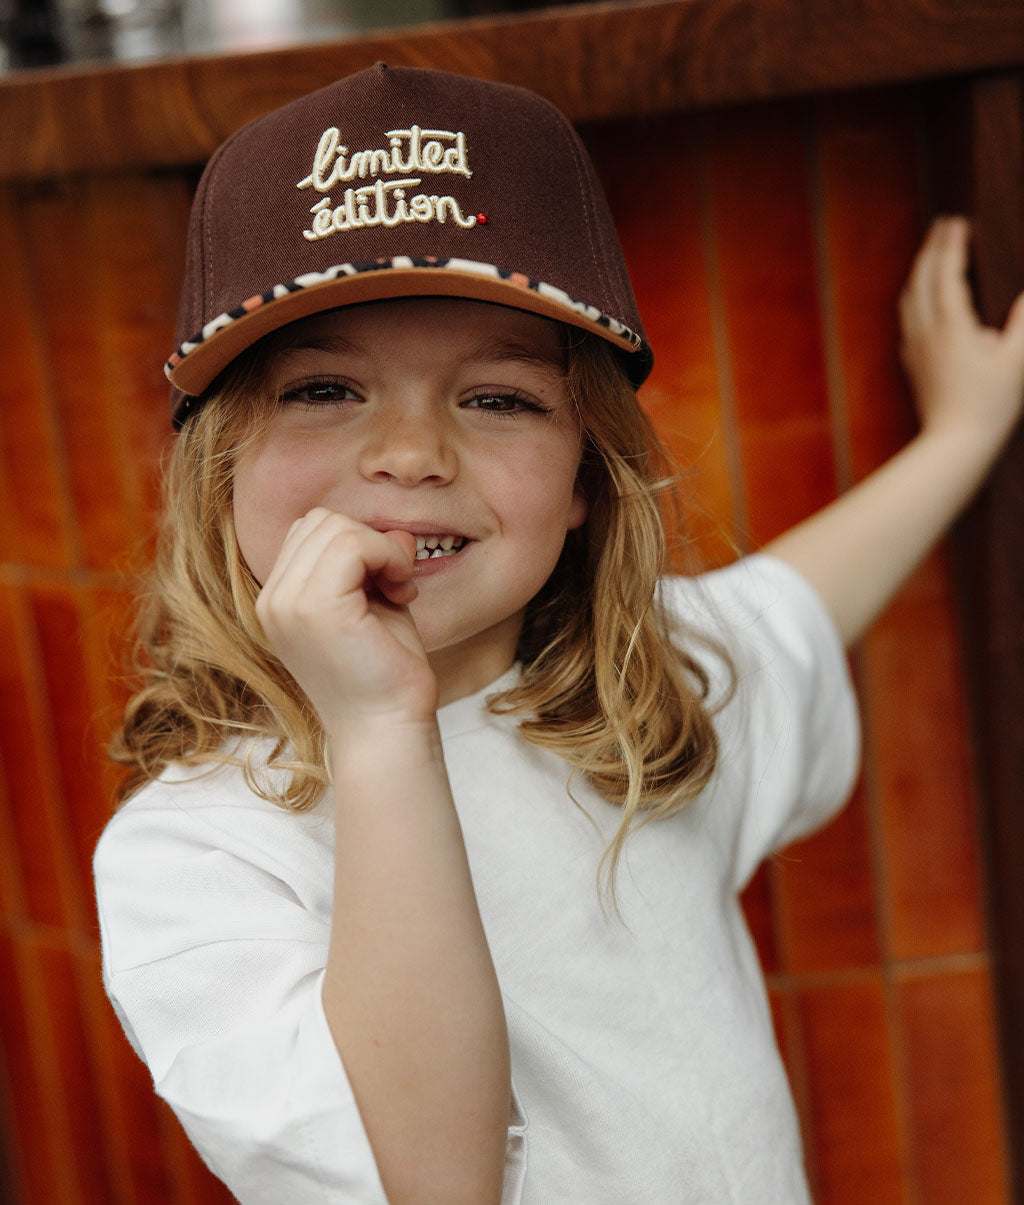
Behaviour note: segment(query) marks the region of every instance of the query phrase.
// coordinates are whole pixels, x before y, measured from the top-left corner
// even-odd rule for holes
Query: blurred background
[[[229,50],[249,50],[342,37],[366,30],[545,7],[543,0],[373,0],[372,4],[357,0],[0,0],[0,70],[113,59],[136,61],[177,54],[206,54]]]
[[[135,585],[150,553],[160,463],[171,437],[163,362],[171,350],[190,198],[205,158],[249,118],[377,60],[443,67],[521,84],[546,94],[577,123],[608,193],[658,363],[640,398],[687,471],[689,541],[709,566],[760,545],[871,471],[914,432],[913,410],[898,365],[895,313],[899,289],[932,213],[957,208],[975,215],[975,285],[985,317],[998,322],[1024,279],[1024,29],[1017,0],[890,0],[883,6],[828,0],[683,0],[520,7],[480,0],[387,0],[372,4],[301,0],[0,1],[0,796],[0,1201],[14,1205],[223,1205],[229,1198],[200,1162],[129,1048],[101,990],[90,854],[111,810],[114,772],[102,751],[132,684],[122,669]],[[975,511],[921,569],[852,658],[865,721],[864,771],[854,800],[835,824],[763,867],[745,897],[802,1123],[817,1205],[1009,1205],[1024,1153],[1024,737],[1024,541],[1024,451],[1018,439]]]

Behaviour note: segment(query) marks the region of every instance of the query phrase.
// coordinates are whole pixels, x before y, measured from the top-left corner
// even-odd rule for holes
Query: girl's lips
[[[369,527],[381,532],[396,531],[406,532],[418,538],[435,537],[439,538],[450,536],[455,539],[471,539],[457,528],[446,525],[443,521],[439,523],[428,522],[416,522],[387,518],[372,518],[359,520]]]

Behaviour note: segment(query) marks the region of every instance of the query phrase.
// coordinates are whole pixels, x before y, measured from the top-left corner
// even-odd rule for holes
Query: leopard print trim
[[[640,336],[624,324],[594,307],[571,297],[561,289],[519,273],[503,270],[492,265],[459,258],[403,257],[384,260],[338,265],[321,272],[308,273],[253,297],[208,322],[200,331],[178,347],[165,364],[165,374],[169,377],[178,365],[196,348],[232,323],[265,305],[300,290],[368,272],[392,269],[441,268],[477,276],[487,276],[530,290],[604,328],[634,351],[644,349],[644,342]]]

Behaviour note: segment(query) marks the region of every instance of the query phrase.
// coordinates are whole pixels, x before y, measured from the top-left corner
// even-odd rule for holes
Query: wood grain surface
[[[225,136],[258,114],[377,61],[442,68],[520,84],[546,95],[576,121],[602,120],[624,113],[643,114],[990,69],[1024,60],[1024,23],[1016,0],[677,0],[654,3],[598,4],[421,27],[308,46],[140,65],[36,71],[12,76],[0,84],[0,180],[33,179],[138,166],[163,167],[203,161]]]

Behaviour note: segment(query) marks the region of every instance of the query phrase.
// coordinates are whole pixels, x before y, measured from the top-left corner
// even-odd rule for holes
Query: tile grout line
[[[10,1193],[12,1202],[27,1199],[28,1193],[27,1179],[20,1147],[14,1140],[17,1133],[15,1112],[13,1108],[14,1088],[2,1042],[0,1042],[0,1131],[3,1135],[3,1141],[0,1145],[0,1199],[5,1199],[2,1194],[6,1192]]]
[[[128,571],[102,570],[81,566],[69,568],[38,565],[25,562],[0,562],[0,584],[26,588],[40,587],[45,588],[77,587],[132,591],[137,588],[140,576]]]
[[[125,1110],[118,1107],[119,1084],[110,1044],[111,1026],[102,1014],[104,1009],[112,1011],[105,993],[86,986],[87,979],[94,984],[101,979],[99,952],[94,942],[92,949],[84,952],[74,948],[78,943],[72,943],[72,968],[86,1042],[91,1086],[95,1100],[104,1116],[102,1129],[105,1152],[104,1164],[110,1177],[117,1205],[128,1205],[133,1200],[131,1163],[132,1139]]]
[[[747,551],[751,545],[749,506],[744,477],[739,421],[723,287],[718,260],[713,201],[706,142],[706,117],[700,113],[693,125],[692,142],[696,191],[713,348],[713,355],[717,382],[724,456],[729,484],[733,522],[732,543]]]
[[[813,1071],[815,1061],[808,1048],[807,1026],[800,1009],[800,997],[806,986],[799,977],[787,972],[782,973],[786,983],[784,998],[789,1006],[787,1012],[788,1030],[787,1073],[791,1082],[791,1090],[798,1103],[803,1133],[805,1167],[812,1195],[816,1200],[821,1190],[823,1173],[821,1156],[818,1143],[814,1141],[810,1119],[814,1100]],[[795,901],[785,898],[784,879],[778,858],[772,858],[767,865],[768,906],[779,965],[792,967],[792,928],[788,921]],[[816,221],[814,194],[810,191],[806,199],[812,224]],[[812,119],[805,114],[804,118],[806,137],[810,138],[809,124]]]
[[[905,1205],[919,1205],[917,1166],[909,1095],[905,1038],[892,958],[893,916],[888,890],[890,878],[881,818],[878,764],[873,742],[864,742],[863,777],[869,836],[870,860],[881,947],[879,969],[890,1061],[890,1081],[901,1163],[900,1179],[906,1195]],[[820,308],[822,346],[825,359],[836,485],[840,493],[854,485],[849,409],[843,369],[841,333],[829,241],[829,205],[823,153],[823,126],[821,110],[816,108],[808,126],[806,148]],[[862,642],[851,654],[863,710],[865,735],[871,731],[871,706],[866,688],[870,680],[869,665]]]
[[[854,483],[852,463],[849,410],[843,370],[841,334],[831,257],[829,251],[827,202],[823,166],[821,160],[821,135],[819,115],[816,110],[809,115],[805,133],[806,140],[807,174],[812,222],[821,343],[826,373],[826,385],[836,488],[839,493],[847,491]]]
[[[877,978],[891,977],[895,983],[972,973],[991,969],[992,959],[987,951],[975,952],[893,961],[884,965],[866,964],[797,972],[770,972],[765,977],[770,987],[786,990],[815,989],[863,984]]]
[[[117,1203],[126,1205],[135,1199],[132,1189],[131,1162],[131,1135],[125,1130],[123,1109],[117,1108],[118,1084],[110,1053],[110,1027],[101,1015],[102,1007],[96,992],[85,985],[87,979],[96,985],[100,979],[100,956],[97,937],[84,935],[74,930],[21,918],[14,918],[5,926],[13,942],[36,951],[45,950],[68,954],[76,987],[76,998],[80,1006],[83,1029],[88,1045],[88,1064],[91,1072],[90,1085],[105,1116],[104,1140],[107,1145],[106,1166],[111,1175]]]
[[[49,340],[45,337],[46,317],[36,282],[37,274],[29,270],[25,244],[31,244],[30,208],[25,202],[23,193],[18,193],[15,202],[19,207],[18,224],[28,235],[21,248],[19,267],[24,283],[24,294],[31,302],[29,321],[41,395],[51,458],[57,490],[57,500],[62,529],[62,541],[68,560],[67,569],[80,568],[84,563],[83,544],[77,518],[73,481],[66,444],[62,437],[63,425],[60,419],[57,390],[48,352]]]
[[[10,821],[13,814],[10,796],[10,781],[0,764],[0,851],[3,855],[3,905],[10,910],[5,917],[0,917],[0,924],[9,924],[10,920],[27,915],[28,901],[25,881],[20,858],[19,837],[15,825]],[[4,606],[0,597],[0,609]]]
[[[4,930],[15,940],[24,940],[72,954],[78,957],[91,957],[98,960],[98,936],[94,933],[89,933],[56,925],[48,922],[35,921],[25,915],[0,918],[0,929]]]
[[[89,257],[93,267],[90,284],[98,318],[96,353],[102,370],[103,386],[98,392],[97,409],[102,416],[107,433],[113,442],[119,492],[123,504],[119,509],[119,520],[126,525],[125,543],[133,547],[141,545],[148,535],[142,468],[132,446],[128,424],[119,419],[117,401],[130,387],[125,383],[124,354],[116,355],[116,336],[126,324],[123,316],[115,312],[122,293],[111,278],[111,270],[97,253]],[[105,244],[102,227],[104,218],[108,219],[112,208],[108,198],[96,195],[108,185],[92,180],[87,201],[86,239],[90,248],[102,248]],[[140,192],[134,196],[141,210],[147,201],[153,206],[152,188],[137,184]],[[152,229],[160,228],[154,214]]]
[[[41,813],[45,819],[58,881],[56,887],[63,914],[74,930],[85,931],[84,914],[77,889],[77,865],[69,841],[68,827],[64,822],[66,802],[54,748],[55,735],[50,714],[50,699],[39,646],[38,631],[30,600],[22,590],[12,597],[12,615],[15,647],[18,651],[28,708],[27,725],[34,738],[31,742],[39,757],[39,783],[43,795]]]
[[[24,1009],[25,1025],[31,1047],[32,1063],[36,1071],[35,1080],[40,1092],[45,1110],[46,1131],[44,1140],[48,1139],[54,1178],[59,1188],[61,1205],[77,1205],[82,1201],[77,1160],[73,1159],[74,1144],[71,1138],[73,1122],[69,1109],[70,1099],[62,1085],[59,1045],[46,1022],[54,1020],[37,950],[26,943],[17,943],[13,952],[20,989],[18,994]]]
[[[818,1144],[814,1142],[812,1122],[813,1092],[811,1082],[811,1062],[807,1046],[805,1027],[800,1012],[800,986],[794,982],[785,986],[780,992],[783,1005],[787,1043],[785,1064],[799,1118],[806,1172],[813,1198],[818,1198],[820,1188],[821,1172]]]

